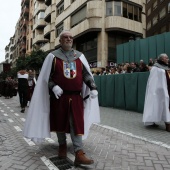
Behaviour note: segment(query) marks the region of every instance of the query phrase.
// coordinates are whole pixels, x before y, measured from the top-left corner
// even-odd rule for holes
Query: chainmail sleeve
[[[83,80],[86,85],[91,89],[89,90],[97,90],[97,87],[95,83],[93,78],[86,69],[84,65],[83,66]]]
[[[54,73],[55,69],[56,61],[56,57],[54,57],[51,70],[48,84],[49,89],[52,90],[52,88],[56,85],[52,80],[52,78],[51,78]]]

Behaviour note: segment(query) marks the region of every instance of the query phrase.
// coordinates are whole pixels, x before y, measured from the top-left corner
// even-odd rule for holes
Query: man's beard
[[[69,50],[72,48],[72,44],[71,43],[69,44],[65,44],[64,43],[63,48]]]

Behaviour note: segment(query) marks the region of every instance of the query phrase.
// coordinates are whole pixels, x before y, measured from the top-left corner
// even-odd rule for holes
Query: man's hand
[[[93,99],[97,97],[98,95],[98,91],[96,90],[91,90],[90,93],[90,97]]]
[[[63,94],[63,90],[57,85],[55,85],[52,89],[52,90],[54,93],[57,99],[59,99],[59,97]]]

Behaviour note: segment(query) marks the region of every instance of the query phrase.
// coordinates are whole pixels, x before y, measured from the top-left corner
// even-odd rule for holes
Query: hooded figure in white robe
[[[168,66],[168,56],[165,54],[160,54],[156,63],[152,66],[148,80],[146,88],[145,101],[144,106],[143,119],[144,125],[149,126],[158,126],[154,123],[157,123],[163,121],[165,122],[167,132],[168,131],[170,131],[170,123],[169,125],[170,119],[170,113],[169,109],[170,104],[169,97],[170,90],[168,90],[170,86],[170,69]]]

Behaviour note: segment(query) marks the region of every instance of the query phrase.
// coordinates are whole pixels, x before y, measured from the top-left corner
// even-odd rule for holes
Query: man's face
[[[169,59],[168,56],[164,56],[162,59],[163,62],[167,64],[168,64]]]
[[[72,48],[73,42],[73,38],[71,33],[69,32],[67,32],[63,34],[62,35],[60,39],[60,43],[63,49],[66,50],[70,50]]]

